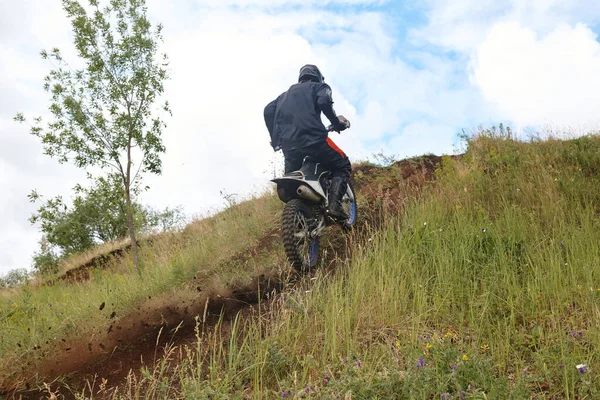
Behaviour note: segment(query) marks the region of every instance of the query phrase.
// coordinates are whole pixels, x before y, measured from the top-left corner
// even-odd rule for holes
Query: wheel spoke
[[[295,232],[294,236],[298,239],[296,243],[299,247],[300,246],[307,240],[305,240],[307,236],[308,230],[308,226],[307,226],[305,217],[301,213],[297,213],[295,217],[296,234]]]
[[[309,229],[308,224],[305,217],[302,213],[298,213],[295,215],[295,219],[294,223],[296,227],[296,231],[293,236],[297,238],[296,245],[300,253],[304,259],[310,262],[310,251],[312,246],[312,242],[310,239],[310,233]]]
[[[289,259],[297,270],[301,270],[314,266],[318,259],[318,251],[319,239],[318,235],[312,236],[311,234],[316,228],[311,209],[301,201],[297,200],[293,200],[284,207],[283,224],[284,248]]]

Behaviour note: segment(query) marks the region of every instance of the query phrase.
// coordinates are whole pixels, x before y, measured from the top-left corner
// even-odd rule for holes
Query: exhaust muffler
[[[312,189],[305,185],[300,185],[297,190],[297,194],[301,197],[316,203],[320,203],[321,199]]]

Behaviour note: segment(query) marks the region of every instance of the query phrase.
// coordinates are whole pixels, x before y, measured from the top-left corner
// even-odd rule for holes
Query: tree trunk
[[[137,242],[135,236],[135,229],[133,221],[133,210],[131,198],[131,162],[132,164],[131,157],[132,135],[130,132],[128,139],[127,158],[127,167],[125,179],[125,185],[126,207],[127,205],[126,215],[128,227],[132,248],[132,252],[135,266],[136,270],[140,271],[138,253]],[[128,108],[129,111],[129,105]]]
[[[126,214],[128,229],[132,247],[132,251],[133,259],[136,270],[140,271],[139,264],[138,251],[136,238],[135,235],[135,230],[133,221],[132,210],[133,210],[132,205],[130,194],[130,189],[128,184],[126,187],[126,201],[127,205]]]

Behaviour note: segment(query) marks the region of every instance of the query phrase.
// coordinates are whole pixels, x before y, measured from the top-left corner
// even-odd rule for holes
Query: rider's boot
[[[348,214],[344,210],[342,206],[341,201],[343,197],[347,190],[347,184],[346,180],[342,177],[333,177],[332,180],[328,198],[329,204],[329,215],[338,220],[344,220],[349,218]]]

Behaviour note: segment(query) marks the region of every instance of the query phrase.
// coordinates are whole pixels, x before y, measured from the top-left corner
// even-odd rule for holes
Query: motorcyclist
[[[285,174],[301,169],[304,158],[309,155],[332,172],[332,184],[328,194],[329,214],[336,219],[344,219],[348,218],[341,204],[341,200],[346,192],[351,173],[351,164],[347,156],[328,136],[328,131],[321,120],[321,112],[327,117],[335,131],[340,132],[348,128],[350,123],[344,116],[337,116],[333,108],[332,92],[330,86],[324,83],[324,78],[317,66],[308,64],[300,69],[298,83],[293,85],[276,99],[268,104],[264,110],[264,119],[271,138],[271,145],[275,151],[282,149],[285,159]]]

